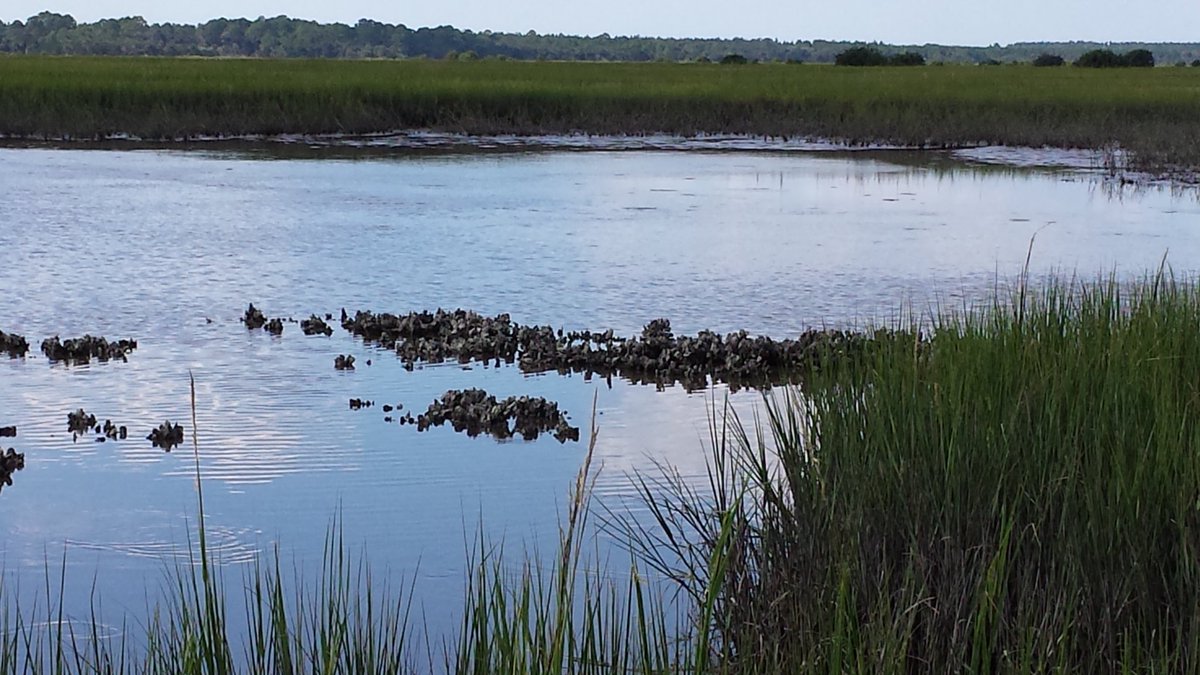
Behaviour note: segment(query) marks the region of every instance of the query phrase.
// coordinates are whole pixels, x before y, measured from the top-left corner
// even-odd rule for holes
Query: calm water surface
[[[477,386],[499,396],[530,393],[555,400],[586,430],[594,395],[598,400],[600,499],[616,505],[631,495],[628,473],[667,463],[692,476],[703,473],[708,407],[726,391],[694,393],[482,367],[434,366],[407,373],[390,354],[366,347],[338,329],[332,337],[306,337],[292,324],[277,338],[238,324],[248,301],[274,316],[465,307],[530,323],[635,333],[652,318],[669,316],[677,332],[748,330],[781,338],[815,325],[853,326],[970,302],[1019,272],[1035,232],[1034,272],[1137,275],[1158,266],[1165,253],[1177,273],[1200,267],[1200,207],[1194,194],[1157,190],[1113,195],[1092,177],[1076,172],[1007,169],[883,155],[645,152],[406,154],[367,158],[277,159],[251,153],[0,149],[0,330],[27,335],[35,350],[26,360],[0,359],[0,425],[16,424],[20,435],[4,443],[26,453],[27,466],[0,495],[0,548],[5,574],[34,586],[65,557],[72,597],[84,599],[95,577],[109,614],[142,613],[167,564],[185,554],[196,506],[189,449],[164,454],[142,438],[164,418],[190,424],[188,373],[194,374],[208,522],[225,562],[234,567],[275,546],[304,566],[316,564],[330,520],[340,516],[347,541],[364,545],[375,566],[416,581],[430,617],[457,607],[468,542],[479,527],[516,547],[552,540],[585,444],[471,439],[441,428],[425,433],[383,422],[379,404],[400,403],[417,413],[446,389]],[[52,366],[36,350],[42,337],[85,333],[140,340],[128,363]],[[78,407],[131,428],[129,441],[72,443],[65,415]],[[355,354],[359,369],[337,373],[333,356]],[[753,410],[759,395],[742,392],[732,398],[742,410]],[[351,397],[374,399],[376,409],[350,411]]]

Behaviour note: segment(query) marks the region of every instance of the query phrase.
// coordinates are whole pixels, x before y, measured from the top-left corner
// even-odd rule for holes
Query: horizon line
[[[792,40],[765,36],[752,37],[744,36],[725,37],[709,36],[679,36],[632,34],[611,34],[606,31],[594,34],[581,33],[525,31],[461,28],[451,24],[413,26],[403,23],[390,23],[362,16],[354,23],[335,21],[327,22],[282,14],[272,16],[260,15],[254,18],[246,16],[232,17],[226,16],[214,17],[198,23],[147,20],[144,15],[136,14],[117,17],[109,16],[90,21],[78,19],[71,14],[45,10],[37,14],[23,18],[5,19],[0,16],[0,24],[27,23],[29,19],[45,14],[70,17],[80,25],[96,24],[101,22],[139,19],[150,26],[165,25],[196,27],[215,21],[243,21],[254,22],[262,20],[284,19],[316,24],[322,26],[345,26],[352,29],[364,21],[416,31],[449,28],[461,32],[486,35],[514,35],[527,36],[531,33],[536,37],[564,37],[586,39],[632,39],[719,42],[751,42],[766,41],[784,45],[790,44],[841,43],[897,47],[1007,49],[1027,45],[1189,45],[1200,45],[1200,36],[1196,41],[1065,39],[1020,40],[1003,43],[978,44],[945,42],[891,42],[877,39],[835,38],[797,38]]]

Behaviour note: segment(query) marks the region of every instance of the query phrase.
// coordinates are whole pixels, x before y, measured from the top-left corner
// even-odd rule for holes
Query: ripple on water
[[[199,564],[200,560],[196,549],[172,540],[168,537],[163,539],[121,540],[111,541],[65,539],[65,544],[70,548],[119,554],[124,556],[176,563]],[[244,528],[232,528],[206,523],[206,548],[219,565],[237,565],[255,562],[262,551],[256,542],[261,536],[261,532]]]
[[[25,639],[31,636],[45,636],[53,639],[61,630],[63,635],[69,635],[81,652],[86,653],[87,646],[94,639],[104,642],[116,640],[125,636],[127,631],[121,626],[106,623],[88,618],[74,618],[67,616],[49,621],[33,621],[22,624],[20,628],[0,632],[0,638],[7,639],[18,637]]]
[[[383,421],[380,403],[401,403],[417,413],[447,390],[479,386],[500,398],[526,394],[555,400],[585,432],[594,394],[599,393],[596,499],[640,510],[633,476],[668,464],[703,490],[712,397],[547,374],[528,378],[514,368],[429,367],[408,373],[392,355],[364,346],[336,327],[333,337],[305,337],[289,322],[279,338],[246,329],[236,321],[251,301],[273,318],[360,309],[400,312],[462,307],[493,315],[508,311],[519,322],[635,335],[649,320],[667,316],[678,333],[745,330],[782,339],[810,327],[852,327],[969,305],[1021,271],[1035,231],[1034,275],[1053,269],[1137,274],[1158,267],[1167,240],[1178,272],[1200,257],[1200,205],[1192,198],[1151,192],[1113,201],[1094,186],[1091,158],[978,149],[953,154],[966,160],[1070,168],[1065,172],[984,170],[929,155],[804,153],[803,141],[789,141],[790,152],[737,153],[738,149],[780,147],[762,139],[710,138],[550,139],[548,147],[586,146],[601,152],[531,152],[526,140],[497,137],[482,142],[514,153],[452,152],[462,136],[417,135],[344,141],[379,147],[353,156],[220,148],[209,152],[0,150],[0,289],[0,328],[31,339],[89,334],[139,340],[127,363],[52,366],[38,355],[0,362],[0,425],[17,424],[20,434],[4,443],[26,454],[26,467],[0,497],[0,557],[38,577],[48,541],[116,554],[139,574],[160,572],[159,559],[180,560],[180,518],[195,511],[189,374],[195,376],[201,469],[214,541],[231,561],[251,560],[259,537],[281,541],[301,559],[319,559],[331,514],[344,515],[347,542],[370,542],[372,559],[434,577],[455,577],[477,516],[493,531],[520,539],[533,528],[552,540],[586,445],[543,440],[499,445],[440,429],[424,434]],[[79,407],[129,429],[127,441],[72,443],[65,414]],[[165,420],[184,424],[190,442],[165,454],[143,437]],[[753,391],[729,395],[748,425],[761,401]],[[355,355],[355,371],[334,372],[336,354]],[[351,411],[350,398],[374,399],[375,409]],[[679,149],[729,149],[730,153],[685,153]]]

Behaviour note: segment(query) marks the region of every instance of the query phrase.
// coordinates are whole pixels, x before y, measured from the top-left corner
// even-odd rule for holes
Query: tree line
[[[283,16],[253,19],[216,19],[197,25],[149,22],[138,16],[79,23],[69,14],[43,12],[24,21],[0,22],[0,52],[31,54],[340,58],[488,58],[603,61],[763,61],[831,63],[847,49],[870,47],[890,54],[918,55],[929,63],[966,63],[1029,62],[1043,52],[1054,52],[1072,60],[1093,49],[1152,50],[1163,64],[1200,58],[1200,43],[1153,44],[1143,43],[1102,44],[1089,42],[996,44],[984,47],[927,44],[895,46],[873,43],[815,40],[668,38],[607,35],[583,36],[462,30],[449,26],[415,28],[363,19],[354,24],[322,23]]]

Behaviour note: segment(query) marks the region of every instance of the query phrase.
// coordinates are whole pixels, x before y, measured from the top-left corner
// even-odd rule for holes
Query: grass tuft
[[[687,518],[660,519],[656,539],[640,549],[695,596],[720,598],[713,625],[721,651],[720,669],[741,672],[1058,672],[1196,672],[1200,631],[1200,289],[1161,272],[1136,283],[1056,281],[1032,289],[1023,280],[1008,298],[981,310],[936,317],[933,337],[918,349],[900,339],[866,355],[867,363],[841,363],[816,375],[804,387],[767,398],[766,434],[748,435],[736,417],[727,416],[715,451],[721,465],[735,465],[738,479],[711,496],[681,491],[646,493],[655,513],[687,514]],[[689,566],[691,541],[727,557],[721,576],[699,577]]]

